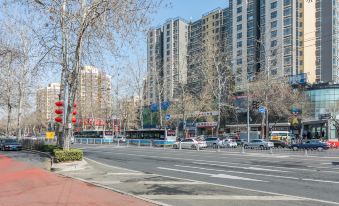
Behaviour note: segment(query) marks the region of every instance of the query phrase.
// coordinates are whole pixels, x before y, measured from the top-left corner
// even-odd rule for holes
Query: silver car
[[[256,140],[252,140],[249,142],[244,143],[244,147],[245,149],[248,148],[265,149],[268,149],[274,147],[274,146],[273,142],[263,141],[265,140],[259,139],[254,139]]]

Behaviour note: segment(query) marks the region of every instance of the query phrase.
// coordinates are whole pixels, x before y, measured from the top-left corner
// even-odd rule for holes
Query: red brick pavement
[[[132,206],[147,206],[153,204],[128,196],[124,195],[70,178],[64,177],[54,173],[46,171],[42,169],[33,167],[28,164],[21,162],[0,154],[0,206]]]

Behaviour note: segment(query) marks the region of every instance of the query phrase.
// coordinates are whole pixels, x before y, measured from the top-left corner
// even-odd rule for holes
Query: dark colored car
[[[1,150],[6,151],[18,151],[22,150],[22,146],[18,141],[11,139],[6,139],[2,141],[1,146]]]
[[[293,150],[304,149],[309,149],[320,150],[318,151],[329,149],[329,145],[318,140],[307,140],[307,141],[300,143],[290,145]]]
[[[290,146],[288,145],[287,142],[279,140],[270,140],[270,142],[273,142],[275,148],[285,148]]]
[[[238,139],[234,139],[236,142],[238,146],[243,146],[244,144],[244,143],[248,142],[246,140]]]

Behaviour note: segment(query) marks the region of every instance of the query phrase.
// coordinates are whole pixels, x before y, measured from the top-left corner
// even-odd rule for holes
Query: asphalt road
[[[137,194],[147,198],[173,205],[204,205],[282,205],[339,205],[339,156],[308,156],[293,154],[246,153],[246,154],[227,152],[180,150],[156,148],[116,147],[109,145],[74,145],[84,150],[86,157],[100,164],[110,166],[116,166],[149,174],[156,174],[163,177],[173,178],[180,182],[188,182],[188,184],[175,187],[165,187],[159,188],[160,192]],[[177,185],[168,181],[168,185]],[[220,189],[211,189],[211,185]],[[220,190],[221,186],[225,190]],[[226,202],[229,204],[221,204]]]

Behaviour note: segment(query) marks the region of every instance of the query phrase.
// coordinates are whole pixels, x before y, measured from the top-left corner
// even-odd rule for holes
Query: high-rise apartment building
[[[177,99],[180,87],[187,83],[187,57],[188,35],[188,23],[184,20],[179,18],[167,20],[163,27],[163,90],[163,94],[164,100],[170,100]]]
[[[218,8],[204,14],[203,14],[201,19],[190,23],[189,28],[188,61],[188,86],[193,93],[198,93],[202,90],[205,73],[209,67],[215,66],[217,60],[224,60],[228,58],[221,58],[222,55],[228,55],[230,61],[232,57],[232,25],[230,12],[228,7],[224,9]]]
[[[315,0],[316,16],[316,81],[331,82],[339,82],[339,46],[339,22],[338,24],[339,16],[339,0]]]
[[[233,22],[233,70],[236,76],[236,85],[244,85],[247,80],[252,80],[258,72],[263,72],[272,77],[295,75],[304,71],[304,18],[304,0],[233,0],[229,2],[232,10]]]
[[[159,93],[162,89],[163,75],[163,33],[162,26],[158,28],[151,29],[148,31],[147,44],[147,75],[145,83],[146,85],[145,90],[145,105],[149,105],[158,101]]]
[[[82,120],[87,119],[106,120],[111,118],[112,110],[112,93],[111,76],[110,76],[96,68],[91,66],[83,66],[80,73],[79,86],[77,92],[77,96],[76,101],[78,104],[78,117]]]
[[[145,104],[149,104],[159,102],[159,96],[161,101],[173,100],[173,99],[177,98],[179,86],[187,83],[187,55],[188,33],[188,25],[185,20],[179,18],[167,20],[162,27],[148,30],[147,45],[147,88]]]
[[[60,84],[58,83],[52,83],[47,86],[48,87],[42,88],[37,90],[36,103],[36,110],[39,118],[41,122],[45,124],[49,122],[53,122],[55,117],[56,116],[54,112],[56,108],[55,103],[55,102],[59,100],[60,88]]]

